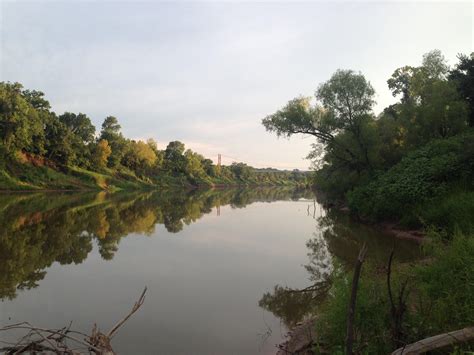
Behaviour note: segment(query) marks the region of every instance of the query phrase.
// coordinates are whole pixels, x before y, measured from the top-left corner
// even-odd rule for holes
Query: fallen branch
[[[392,355],[407,355],[420,354],[457,344],[468,342],[474,340],[474,327],[468,327],[463,329],[437,335],[417,341],[417,342],[407,345],[392,352]]]
[[[147,291],[147,287],[145,287],[140,297],[136,303],[135,301],[135,303],[128,315],[125,317],[120,321],[108,332],[107,337],[111,339],[121,326],[142,306],[143,302],[144,303],[146,291]]]
[[[8,345],[0,349],[0,351],[8,355],[18,354],[35,353],[40,352],[46,354],[71,355],[90,354],[111,355],[115,354],[110,344],[112,338],[123,324],[141,307],[144,302],[147,289],[146,286],[139,299],[134,305],[129,313],[121,320],[106,334],[101,333],[95,323],[90,336],[70,329],[71,325],[58,329],[48,329],[33,326],[27,322],[17,323],[0,328],[0,332],[19,330],[28,331],[15,343],[0,342]],[[66,343],[67,340],[72,341],[80,346],[74,349],[70,348]],[[84,336],[84,339],[80,339],[70,334],[78,334]]]

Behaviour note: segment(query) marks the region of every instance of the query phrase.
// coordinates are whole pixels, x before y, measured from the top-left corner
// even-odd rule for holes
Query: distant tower
[[[218,154],[218,164],[217,164],[220,168],[221,164],[221,154]]]

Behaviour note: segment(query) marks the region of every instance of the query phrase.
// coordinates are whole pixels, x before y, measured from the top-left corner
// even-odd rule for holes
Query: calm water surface
[[[390,252],[393,242],[380,232],[353,222],[346,217],[326,211],[315,201],[311,192],[272,188],[247,190],[217,190],[188,192],[107,194],[16,194],[0,196],[0,325],[26,321],[42,327],[59,328],[73,322],[73,328],[88,333],[95,322],[104,332],[115,324],[130,308],[146,284],[148,291],[144,305],[120,330],[112,344],[120,354],[273,354],[288,328],[307,316],[308,302],[305,296],[289,297],[274,287],[305,288],[329,274],[335,263],[351,265],[363,240],[368,242],[371,258],[383,260]],[[412,243],[397,242],[405,258],[411,258],[416,248]]]

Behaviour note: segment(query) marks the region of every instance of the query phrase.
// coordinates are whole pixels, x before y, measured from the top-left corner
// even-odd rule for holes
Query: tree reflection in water
[[[285,286],[276,285],[272,291],[265,293],[259,302],[259,306],[277,316],[288,329],[292,329],[296,324],[315,315],[319,304],[324,301],[325,297],[331,286],[331,276],[333,272],[345,272],[354,264],[361,246],[366,242],[369,252],[368,256],[374,263],[385,265],[385,264],[395,243],[400,261],[409,261],[420,255],[418,246],[411,241],[397,240],[392,236],[385,233],[379,229],[360,223],[352,219],[348,215],[333,209],[325,210],[325,214],[317,219],[317,228],[312,237],[306,243],[309,261],[304,267],[309,274],[310,286],[302,289],[298,289]]]
[[[191,224],[212,211],[214,207],[228,205],[234,208],[240,208],[255,202],[269,202],[279,200],[296,200],[303,197],[312,198],[312,193],[307,190],[297,190],[286,188],[259,188],[240,190],[202,190],[186,191],[115,193],[56,193],[3,194],[0,199],[0,278],[0,299],[14,299],[18,290],[35,288],[46,275],[46,269],[56,262],[63,264],[78,264],[84,261],[92,250],[95,243],[102,258],[110,261],[117,251],[121,239],[133,233],[151,236],[154,232],[157,224],[164,225],[169,233],[178,233],[187,225]]]

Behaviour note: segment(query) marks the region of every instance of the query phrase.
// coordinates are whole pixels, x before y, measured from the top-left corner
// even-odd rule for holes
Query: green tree
[[[245,181],[249,179],[253,174],[252,168],[247,165],[248,164],[242,163],[233,162],[230,167],[231,170],[235,177],[240,180]]]
[[[23,96],[35,110],[39,110],[48,111],[51,109],[50,103],[43,97],[45,96],[43,92],[35,90],[23,90],[22,95],[23,93]]]
[[[101,131],[100,138],[101,139],[107,140],[112,150],[108,163],[108,167],[115,168],[119,166],[123,157],[126,152],[127,146],[127,141],[123,136],[120,131],[121,127],[116,117],[112,116],[107,116],[103,122]]]
[[[167,146],[164,153],[165,164],[165,168],[169,171],[173,173],[183,173],[185,170],[186,160],[183,154],[185,150],[185,146],[182,142],[178,141],[171,141]]]
[[[73,144],[75,138],[72,132],[60,121],[53,115],[46,125],[45,128],[46,146],[45,144],[47,158],[63,166],[72,165],[76,158],[76,153]]]
[[[18,83],[10,83],[0,82],[0,138],[7,152],[11,154],[18,150],[21,150],[34,153],[42,153],[42,145],[44,132],[43,129],[43,123],[38,113],[25,98],[22,93],[22,85]]]
[[[460,95],[465,101],[469,107],[469,126],[474,128],[474,52],[469,55],[469,56],[461,54],[458,56],[459,62],[453,70],[449,74],[449,79],[455,83],[457,88]]]
[[[200,154],[193,152],[190,148],[184,152],[185,162],[185,172],[189,177],[193,179],[198,178],[202,178],[206,176],[206,174],[203,168],[202,162],[205,158]]]
[[[95,128],[91,121],[89,117],[82,113],[77,114],[66,112],[58,117],[59,121],[60,121],[67,127],[72,131],[72,133],[79,137],[81,141],[85,144],[91,143],[94,139],[95,133]]]
[[[468,107],[457,91],[455,82],[446,80],[449,68],[443,55],[438,49],[424,55],[422,65],[418,67],[404,67],[397,69],[387,83],[394,96],[402,94],[401,102],[390,107],[390,112],[386,111],[386,118],[391,116],[396,123],[395,134],[404,131],[402,139],[409,149],[420,147],[433,138],[446,138],[459,133],[465,129],[468,112]]]
[[[349,70],[338,70],[328,81],[320,85],[315,95],[317,100],[316,104],[311,104],[311,99],[306,97],[300,97],[291,101],[282,109],[264,118],[262,122],[266,129],[280,136],[290,136],[294,134],[308,134],[316,137],[317,143],[308,157],[320,162],[319,166],[323,167],[321,179],[325,181],[332,178],[332,183],[342,192],[353,186],[366,175],[372,173],[377,162],[377,136],[375,130],[375,121],[371,111],[374,103],[374,91],[371,85],[362,74]]]
[[[155,152],[150,145],[142,141],[131,141],[125,154],[122,160],[122,164],[140,174],[144,174],[151,169],[156,162],[157,158]]]

